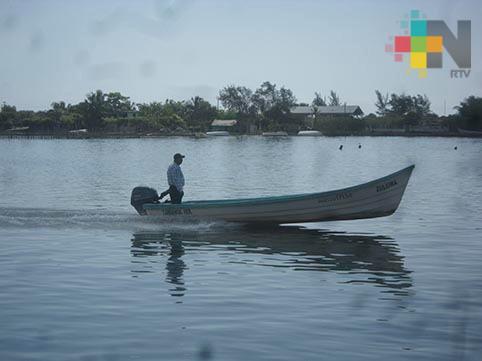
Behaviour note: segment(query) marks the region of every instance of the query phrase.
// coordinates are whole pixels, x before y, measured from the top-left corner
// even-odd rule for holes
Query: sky
[[[469,95],[482,96],[482,40],[482,12],[478,0],[446,1],[339,0],[335,1],[296,0],[223,0],[144,0],[132,1],[122,0],[86,1],[62,0],[0,0],[0,100],[23,110],[48,109],[53,101],[81,102],[91,90],[119,91],[135,102],[162,101],[166,99],[185,100],[195,96],[201,96],[215,105],[219,90],[228,85],[242,85],[255,90],[265,80],[291,89],[299,102],[310,103],[316,91],[327,97],[332,89],[338,93],[343,103],[359,105],[366,114],[375,111],[375,89],[385,93],[427,94],[432,103],[432,110],[440,115],[454,113],[453,107]],[[418,9],[430,19],[444,20],[455,35],[458,20],[471,20],[472,44],[472,69],[468,79],[452,79],[449,70],[458,68],[445,51],[443,69],[430,69],[425,79],[419,79],[416,72],[407,73],[408,62],[395,62],[392,54],[385,52],[385,45],[390,43],[390,36],[401,35],[399,21],[413,9]]]

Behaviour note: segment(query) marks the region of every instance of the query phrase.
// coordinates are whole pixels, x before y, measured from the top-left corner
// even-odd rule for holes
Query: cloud
[[[148,77],[155,75],[157,68],[157,64],[153,61],[148,60],[143,62],[139,65],[139,71],[141,75],[147,78]]]
[[[13,30],[17,27],[18,23],[18,18],[16,15],[12,14],[7,14],[0,22],[0,28],[5,31],[9,31]]]
[[[80,50],[75,53],[74,58],[74,64],[80,67],[88,65],[90,62],[90,55],[89,51],[85,50]]]
[[[30,50],[33,52],[39,51],[43,49],[45,41],[44,36],[42,31],[37,31],[33,33],[32,33],[30,37]]]
[[[137,12],[127,11],[121,8],[115,9],[112,13],[92,22],[91,29],[92,34],[96,36],[103,36],[109,33],[127,29],[131,29],[141,34],[160,39],[180,28],[180,23],[179,19],[192,1],[158,1],[155,7],[155,11],[147,15]]]
[[[120,77],[124,75],[126,71],[125,66],[122,62],[107,62],[105,63],[95,64],[88,67],[87,72],[88,77],[94,79],[107,79]]]

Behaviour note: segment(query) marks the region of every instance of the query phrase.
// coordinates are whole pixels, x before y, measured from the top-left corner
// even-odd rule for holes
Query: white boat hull
[[[359,219],[381,217],[393,214],[399,205],[411,174],[414,167],[413,165],[386,177],[353,187],[327,192],[275,197],[244,199],[205,201],[192,201],[179,204],[160,203],[143,205],[147,215],[156,216],[168,219],[205,219],[247,223],[296,223]]]

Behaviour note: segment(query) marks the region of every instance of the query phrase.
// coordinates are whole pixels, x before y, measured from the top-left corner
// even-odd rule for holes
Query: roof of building
[[[355,115],[364,113],[358,105],[342,105],[340,106],[315,106],[317,107],[309,106],[295,106],[290,109],[292,114],[325,114],[353,114]]]
[[[229,120],[215,119],[211,124],[211,126],[216,126],[229,127],[233,126],[237,124],[237,120]]]

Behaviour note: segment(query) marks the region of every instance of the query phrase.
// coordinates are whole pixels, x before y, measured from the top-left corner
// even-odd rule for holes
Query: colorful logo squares
[[[427,47],[426,44],[426,37],[424,36],[411,36],[411,52],[426,52]]]
[[[435,52],[440,53],[442,52],[443,42],[443,37],[441,36],[427,36],[426,47],[427,45],[427,52]]]
[[[410,55],[410,67],[416,69],[420,69],[427,68],[427,53],[421,52],[411,52]]]
[[[393,54],[393,58],[395,62],[403,62],[408,56],[408,65],[407,74],[413,69],[417,70],[420,78],[426,77],[428,68],[443,68],[443,52],[448,52],[459,68],[471,68],[471,20],[457,20],[457,36],[455,36],[444,21],[440,20],[427,20],[427,16],[418,10],[412,10],[406,14],[398,22],[401,30],[401,34],[397,36],[389,36],[389,44],[385,44],[385,52]]]
[[[415,69],[436,68],[442,68],[442,53],[438,53],[416,52],[410,52],[410,67]]]
[[[395,49],[393,50],[397,53],[410,52],[411,50],[411,37],[409,36],[395,36],[394,41]]]
[[[426,36],[427,34],[427,21],[425,20],[421,20],[413,21],[413,19],[410,23],[410,35],[413,36]]]
[[[394,52],[398,53],[411,52],[442,52],[443,42],[442,36],[395,36],[394,41]]]
[[[415,69],[436,68],[442,67],[442,60],[443,36],[415,36],[395,36],[394,41],[394,53],[410,53],[410,67]],[[420,23],[427,23],[424,21],[417,21]],[[400,61],[399,57],[394,61]]]

